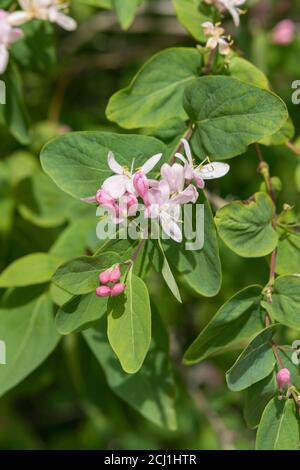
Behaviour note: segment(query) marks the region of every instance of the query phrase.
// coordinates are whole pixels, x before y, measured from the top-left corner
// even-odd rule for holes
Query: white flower
[[[108,165],[115,174],[105,180],[102,187],[105,191],[114,198],[118,199],[123,196],[126,192],[135,194],[135,191],[133,181],[135,174],[131,168],[130,172],[126,167],[121,166],[115,159],[114,154],[110,151],[108,154]],[[161,158],[163,154],[156,154],[147,160],[145,164],[137,171],[145,175],[151,171]]]
[[[206,0],[204,1],[208,4],[213,5],[217,8],[222,12],[226,11],[227,10],[232,17],[234,22],[235,26],[238,27],[240,23],[240,15],[244,11],[239,8],[238,7],[242,5],[247,1],[245,0]]]
[[[219,23],[215,25],[210,22],[206,22],[202,24],[204,35],[211,37],[207,40],[206,47],[210,49],[214,49],[218,47],[220,54],[224,55],[228,55],[231,50],[230,46],[231,44],[228,40],[224,35],[224,29],[219,26]]]
[[[191,151],[189,144],[186,139],[182,139],[185,148],[186,158],[181,154],[179,152],[174,155],[178,158],[185,163],[186,179],[190,180],[194,179],[196,182],[198,187],[203,188],[204,186],[204,180],[209,179],[214,179],[222,177],[226,175],[231,167],[227,163],[217,162],[210,162],[207,164],[203,164],[207,159],[198,166],[194,167],[193,162]]]
[[[23,34],[21,30],[17,28],[14,28],[15,25],[10,14],[4,10],[0,10],[0,74],[4,73],[7,67],[9,59],[9,47],[16,41],[21,38]]]
[[[35,18],[52,22],[57,24],[66,30],[71,31],[75,30],[77,26],[76,21],[72,18],[64,13],[68,7],[69,3],[68,1],[54,0],[18,0],[21,7],[23,11],[17,11],[11,14],[16,24],[20,25]]]

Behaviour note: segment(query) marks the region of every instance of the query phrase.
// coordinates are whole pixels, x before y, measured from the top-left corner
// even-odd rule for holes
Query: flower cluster
[[[110,268],[104,271],[99,274],[99,280],[101,284],[96,290],[96,295],[100,297],[107,297],[111,296],[114,297],[119,295],[123,293],[125,289],[125,284],[120,282],[121,273],[119,264],[115,266]]]
[[[233,20],[236,27],[238,27],[240,23],[240,15],[245,12],[239,8],[242,5],[247,1],[245,0],[205,0],[206,3],[214,6],[222,13],[226,12],[226,11],[231,15]]]
[[[31,20],[36,19],[45,20],[59,25],[66,30],[71,31],[77,27],[75,20],[66,14],[69,3],[68,1],[54,0],[19,0],[20,9],[11,13],[0,9],[0,74],[4,73],[7,67],[9,56],[9,47],[23,35],[22,30],[15,27],[22,25]]]
[[[9,49],[12,44],[20,38],[22,37],[23,33],[21,29],[13,27],[16,25],[12,19],[10,14],[4,10],[0,10],[0,75],[6,70],[8,64],[9,58]]]
[[[105,180],[102,186],[97,192],[95,197],[86,199],[96,201],[100,206],[109,211],[113,223],[118,224],[128,217],[133,217],[137,214],[139,199],[143,202],[144,217],[150,219],[156,219],[160,224],[165,234],[177,242],[182,242],[182,230],[180,225],[181,205],[196,202],[199,196],[197,188],[204,189],[205,180],[223,177],[229,170],[229,165],[221,162],[209,162],[208,158],[199,165],[194,165],[190,147],[186,139],[182,139],[182,143],[185,149],[185,156],[180,153],[174,154],[177,160],[172,165],[165,163],[160,167],[160,179],[151,179],[146,176],[157,164],[161,160],[162,154],[155,155],[148,159],[144,165],[134,172],[133,168],[129,169],[120,165],[116,160],[112,152],[108,153],[108,165],[114,174]]]
[[[220,25],[220,23],[214,24],[210,22],[206,22],[202,24],[203,31],[205,36],[209,37],[206,44],[207,48],[212,50],[219,47],[219,51],[221,55],[227,55],[231,52],[231,48],[232,42],[229,37],[224,36],[224,29]]]

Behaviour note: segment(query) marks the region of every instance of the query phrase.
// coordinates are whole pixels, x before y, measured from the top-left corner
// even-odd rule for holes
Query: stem
[[[215,57],[216,56],[217,48],[215,48],[211,50],[208,56],[208,58],[206,66],[204,69],[204,74],[206,75],[210,74]]]
[[[146,239],[142,239],[138,246],[136,250],[133,254],[131,258],[131,262],[134,263],[139,253],[143,247],[145,243]]]
[[[279,355],[278,350],[278,345],[274,342],[272,342],[272,349],[275,357],[281,369],[285,367],[282,360]]]
[[[272,180],[270,176],[269,170],[269,166],[263,157],[259,144],[255,144],[256,151],[259,161],[258,170],[262,175],[264,179],[270,196],[275,206],[275,201],[276,199],[273,186]]]
[[[289,141],[285,144],[295,155],[300,156],[300,148],[296,146],[296,145]]]
[[[183,139],[181,139],[178,145],[175,150],[173,155],[170,160],[170,162],[172,165],[175,161],[175,154],[181,152],[184,146],[182,140]],[[192,136],[194,129],[194,125],[191,125],[187,130],[185,133],[182,138],[186,139],[185,140],[189,141]]]

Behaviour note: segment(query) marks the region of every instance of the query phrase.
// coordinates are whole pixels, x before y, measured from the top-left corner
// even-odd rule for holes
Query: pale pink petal
[[[205,180],[206,179],[213,179],[222,177],[227,174],[230,168],[230,167],[227,163],[217,162],[213,162],[203,166],[199,166],[195,171],[196,174]]]
[[[179,243],[182,241],[182,234],[181,229],[174,219],[167,213],[161,213],[160,218],[161,225],[164,232],[172,239]]]
[[[126,185],[128,180],[126,176],[124,175],[113,175],[105,180],[102,186],[103,189],[114,198],[117,199],[124,195],[126,191]]]
[[[194,185],[190,184],[186,189],[177,195],[173,198],[172,197],[172,202],[177,204],[181,204],[194,203],[197,201],[199,195],[197,190]]]
[[[9,54],[7,48],[3,44],[1,45],[0,43],[0,74],[3,74],[5,71],[7,67],[9,59]]]
[[[190,146],[187,140],[183,138],[181,140],[184,146],[185,151],[188,161],[190,164],[191,165],[193,164],[193,160],[191,151]]]
[[[107,161],[108,159],[108,165],[111,170],[115,173],[121,175],[123,175],[124,171],[124,166],[123,168],[120,164],[119,165],[115,159],[113,152],[110,151],[108,154]]]
[[[61,12],[58,12],[55,19],[51,20],[51,18],[49,14],[49,19],[57,24],[67,31],[74,31],[77,27],[77,23],[74,19],[67,15]]]
[[[212,38],[209,38],[206,44],[206,47],[210,49],[215,49],[218,45],[218,40],[214,37],[210,37]]]
[[[10,32],[9,34],[9,38],[8,38],[10,43],[12,44],[13,43],[22,37],[23,37],[23,32],[22,30],[17,28],[13,28]]]
[[[144,174],[146,174],[150,172],[155,166],[158,163],[162,156],[162,153],[161,153],[153,156],[146,161],[144,165],[142,165],[141,170]]]
[[[11,13],[8,18],[8,23],[13,26],[18,26],[23,24],[31,20],[32,18],[32,14],[28,12],[24,11],[16,11],[12,13]]]
[[[172,165],[173,177],[173,186],[172,190],[175,192],[179,192],[182,191],[183,187],[184,187],[185,175],[184,167],[181,165],[176,163]]]

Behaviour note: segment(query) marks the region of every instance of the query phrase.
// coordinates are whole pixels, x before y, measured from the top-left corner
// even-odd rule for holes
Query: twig
[[[300,148],[296,146],[296,145],[289,141],[285,144],[295,155],[300,156]]]

